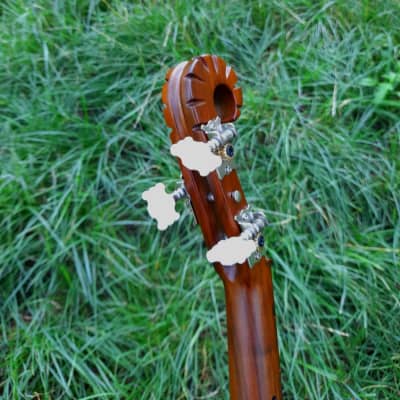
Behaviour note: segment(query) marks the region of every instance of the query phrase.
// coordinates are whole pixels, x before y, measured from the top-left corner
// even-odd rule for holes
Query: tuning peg
[[[222,164],[222,160],[221,156],[214,154],[207,143],[195,141],[190,137],[187,137],[172,145],[170,149],[171,154],[180,158],[184,166],[192,170],[197,170],[204,177],[217,168]]]
[[[261,256],[260,250],[264,245],[264,238],[261,231],[267,223],[267,221],[263,213],[259,211],[251,211],[250,208],[246,208],[239,213],[235,218],[241,227],[242,231],[240,235],[221,240],[207,252],[207,258],[210,263],[219,262],[223,265],[231,265],[237,263],[242,263],[254,254],[257,261]]]
[[[237,135],[236,129],[232,123],[222,124],[219,116],[216,119],[208,121],[207,125],[201,125],[201,129],[208,135],[213,137],[207,142],[195,141],[189,136],[172,145],[170,149],[171,154],[180,158],[184,166],[189,169],[198,171],[200,175],[205,176],[220,167],[223,163],[232,159],[234,155],[234,147],[228,142]],[[230,170],[226,167],[226,172]]]
[[[170,194],[166,193],[165,184],[159,183],[142,193],[142,197],[147,203],[147,207],[149,214],[152,218],[156,219],[158,228],[160,230],[164,230],[178,219],[180,215],[175,209],[176,201],[189,196],[188,195],[183,185]]]
[[[222,240],[221,240],[207,252],[207,258],[210,263],[219,262],[223,265],[232,265],[238,263],[242,263],[253,254],[256,250],[256,245],[254,241],[245,239],[240,236],[237,236]]]

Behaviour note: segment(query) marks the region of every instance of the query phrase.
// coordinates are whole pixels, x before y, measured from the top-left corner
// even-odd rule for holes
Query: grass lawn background
[[[0,399],[229,399],[223,287],[206,258],[200,231],[186,209],[177,225],[160,234],[147,214],[140,193],[161,180],[172,190],[179,175],[178,163],[169,154],[169,136],[162,115],[160,92],[167,68],[193,56],[210,52],[221,56],[237,71],[244,98],[236,150],[239,175],[249,202],[264,209],[271,224],[265,231],[268,253],[274,262],[274,280],[284,399],[400,399],[400,377],[400,4],[396,1],[180,1],[165,3],[150,1],[2,1],[0,4]]]

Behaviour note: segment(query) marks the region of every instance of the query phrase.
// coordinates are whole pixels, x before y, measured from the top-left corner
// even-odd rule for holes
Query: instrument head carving
[[[150,215],[157,220],[159,229],[165,229],[179,217],[175,210],[175,201],[183,197],[188,197],[197,221],[201,227],[207,248],[211,249],[206,256],[221,271],[221,265],[230,266],[246,263],[255,252],[259,256],[261,230],[265,224],[265,218],[260,213],[250,211],[248,206],[235,169],[233,140],[238,136],[233,122],[239,117],[242,104],[242,91],[236,85],[237,77],[233,69],[220,58],[214,55],[204,55],[179,64],[168,71],[162,93],[165,120],[171,131],[170,137],[172,142],[171,153],[177,157],[182,174],[183,187],[171,194],[166,194],[164,185],[159,184],[143,193],[143,199],[147,201]]]
[[[222,239],[240,235],[242,229],[234,217],[248,206],[236,172],[233,160],[234,148],[232,141],[238,135],[233,122],[239,117],[242,104],[242,91],[236,86],[237,76],[233,69],[220,58],[214,55],[204,55],[179,64],[168,71],[162,93],[165,119],[172,131],[170,135],[172,143],[171,153],[178,157],[183,179],[199,224],[202,230],[206,245],[209,249]]]

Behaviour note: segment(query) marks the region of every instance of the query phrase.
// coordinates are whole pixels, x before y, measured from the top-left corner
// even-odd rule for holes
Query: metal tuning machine
[[[238,134],[236,129],[233,123],[228,123],[222,124],[220,118],[216,117],[215,119],[211,120],[205,125],[201,125],[201,129],[211,138],[208,142],[209,147],[213,153],[218,154],[221,158],[221,164],[217,169],[217,174],[220,179],[229,174],[234,168],[234,164],[233,159],[235,154],[234,147],[231,142]]]
[[[166,192],[164,183],[159,183],[142,193],[142,199],[146,201],[149,215],[157,221],[157,226],[159,230],[165,230],[177,220],[179,219],[180,215],[175,209],[176,201],[183,199],[189,199],[188,194],[182,182],[175,191],[169,194]]]
[[[238,135],[233,123],[222,124],[219,116],[210,121],[205,125],[201,125],[201,128],[211,139],[207,142],[194,141],[190,136],[172,145],[170,149],[171,154],[180,158],[184,166],[189,169],[198,171],[203,176],[207,176],[210,172],[217,170],[218,177],[221,179],[233,170],[234,146],[229,142]]]
[[[248,206],[236,215],[235,219],[240,226],[242,231],[240,235],[221,240],[207,252],[207,259],[211,262],[219,262],[223,265],[232,265],[238,263],[243,263],[247,258],[250,265],[254,265],[261,257],[261,252],[265,242],[262,232],[263,228],[268,224],[268,222],[263,212],[259,211],[254,211]]]

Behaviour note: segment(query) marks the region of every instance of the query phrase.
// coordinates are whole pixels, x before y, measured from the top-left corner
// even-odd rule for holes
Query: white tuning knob
[[[210,263],[219,262],[223,265],[232,265],[238,263],[242,263],[252,255],[257,249],[256,243],[252,240],[247,240],[240,236],[236,236],[220,241],[207,252],[207,258]]]
[[[235,127],[232,123],[222,124],[220,118],[218,117],[210,121],[205,125],[200,126],[207,136],[212,137],[208,142],[195,141],[189,136],[172,145],[170,149],[171,154],[180,158],[184,166],[189,169],[198,171],[204,177],[221,166],[224,160],[229,162],[234,154],[233,146],[229,143],[237,134]]]
[[[147,208],[149,213],[152,218],[156,219],[158,228],[160,230],[164,230],[175,222],[179,218],[180,214],[176,212],[175,207],[176,200],[186,196],[187,194],[184,188],[181,188],[170,194],[166,193],[164,184],[159,183],[142,193],[142,197],[147,203]]]
[[[208,144],[200,141],[194,141],[191,137],[187,137],[172,145],[170,149],[171,154],[180,158],[184,166],[189,169],[198,171],[202,176],[206,176],[217,168],[222,164],[222,160],[221,156],[214,154]]]
[[[260,250],[264,245],[264,237],[260,232],[267,223],[267,221],[263,213],[259,211],[252,211],[249,207],[241,211],[235,218],[241,227],[242,233],[238,236],[228,238],[220,241],[207,252],[207,258],[210,263],[219,262],[223,265],[232,265],[238,263],[242,263],[256,252],[256,258],[259,259],[261,255]]]

